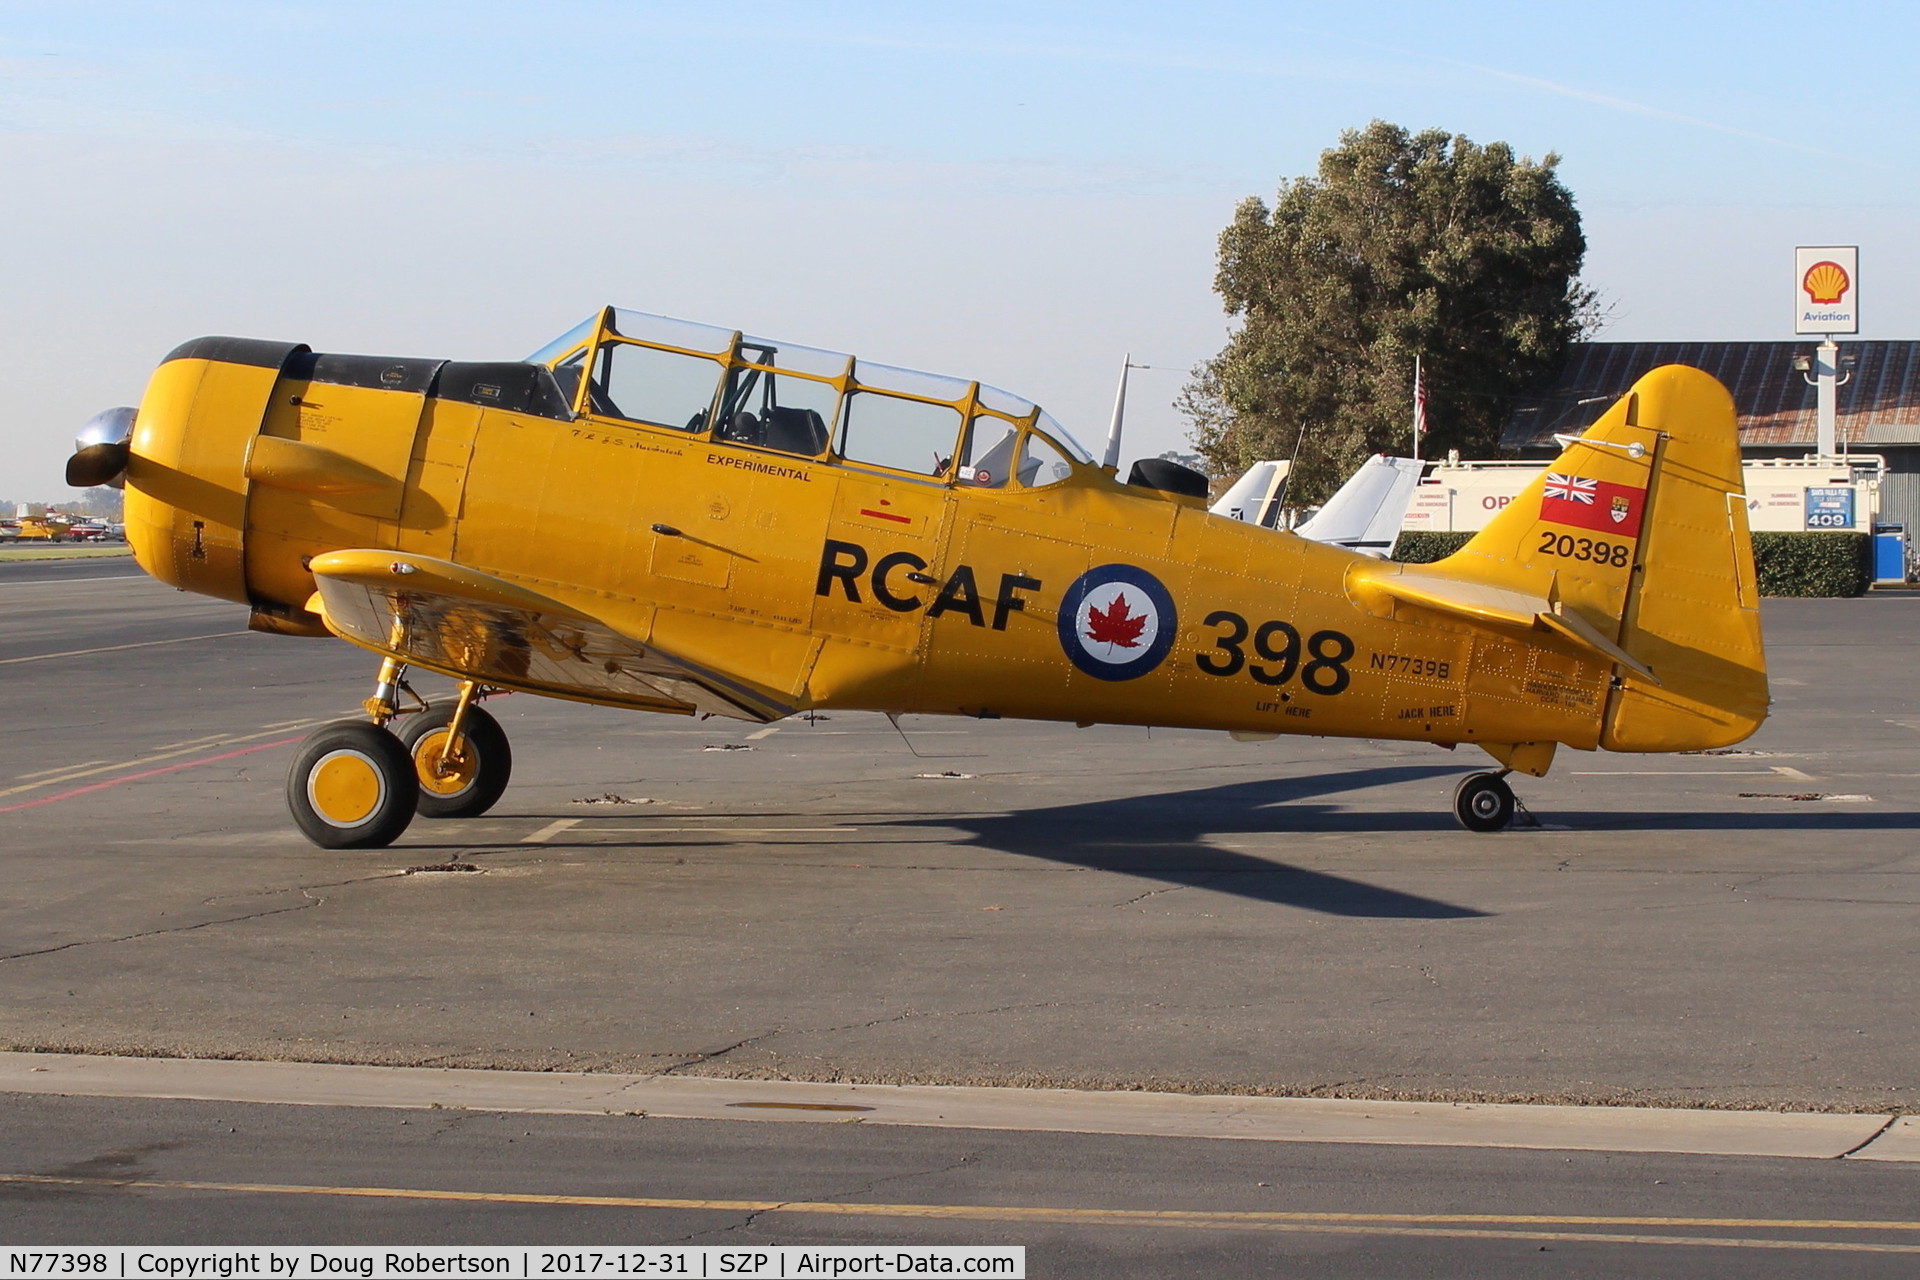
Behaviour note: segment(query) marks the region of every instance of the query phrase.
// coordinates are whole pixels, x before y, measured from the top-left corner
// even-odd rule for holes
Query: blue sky
[[[1588,227],[1587,281],[1604,296],[1610,339],[1788,339],[1793,244],[1860,243],[1863,337],[1920,338],[1915,17],[1898,5],[1189,4],[456,4],[101,4],[0,3],[0,213],[11,277],[0,301],[0,497],[52,496],[74,426],[98,407],[135,401],[154,360],[179,341],[209,331],[301,340],[321,349],[488,358],[521,355],[603,302],[675,314],[991,381],[1039,399],[1085,438],[1100,436],[1123,352],[1155,366],[1133,382],[1130,455],[1180,446],[1185,427],[1168,404],[1190,366],[1219,348],[1228,324],[1210,290],[1215,236],[1238,199],[1313,170],[1319,151],[1374,117],[1558,155]]]

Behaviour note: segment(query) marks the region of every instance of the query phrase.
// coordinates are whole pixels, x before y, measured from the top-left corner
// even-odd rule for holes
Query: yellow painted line
[[[182,740],[159,745],[153,749],[160,752],[177,748],[193,747],[223,741],[226,735],[222,734],[212,734],[189,740]]]
[[[69,781],[125,769],[136,768],[217,745],[238,744],[272,736],[285,730],[284,728],[243,735],[222,736],[200,741],[192,745],[154,752],[132,759],[93,767],[77,766],[57,776],[43,776],[38,780],[0,790],[0,798]],[[316,720],[298,723],[320,723]]]
[[[65,764],[51,768],[17,775],[17,779],[21,781],[45,777],[52,774],[65,772],[67,770],[108,763],[104,759],[86,762],[80,762],[76,764]]]
[[[4,659],[0,659],[0,665],[7,665],[89,655],[247,635],[246,629],[198,636],[192,636],[83,649],[66,650],[49,653]]]
[[[145,579],[149,576],[141,572],[132,574],[103,575],[62,579],[10,579],[0,583],[0,587],[10,588],[35,587],[50,585],[75,584],[128,580]]]
[[[1533,1228],[1593,1226],[1667,1229],[1802,1230],[1920,1232],[1920,1222],[1862,1220],[1628,1217],[1470,1214],[1386,1214],[1089,1209],[1028,1206],[878,1203],[603,1196],[386,1187],[300,1185],[147,1179],[121,1180],[50,1175],[0,1174],[0,1184],[423,1201],[743,1213],[785,1213],[823,1216],[1285,1232],[1295,1233],[1466,1238],[1869,1253],[1920,1253],[1920,1243],[1640,1234],[1611,1231],[1547,1231]]]
[[[1797,768],[1789,766],[1773,766],[1773,772],[1798,781],[1816,781],[1815,777]]]
[[[747,735],[745,741],[755,741],[763,739],[779,731],[782,726],[774,723]]]
[[[583,819],[575,818],[557,820],[523,838],[520,843],[543,843],[577,825]]]

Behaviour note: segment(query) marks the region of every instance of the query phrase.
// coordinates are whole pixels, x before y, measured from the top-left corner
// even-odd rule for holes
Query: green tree
[[[1378,119],[1321,154],[1317,175],[1283,182],[1271,211],[1258,197],[1244,200],[1221,235],[1216,290],[1241,322],[1220,354],[1196,368],[1178,403],[1192,424],[1194,443],[1220,474],[1232,474],[1260,458],[1295,458],[1292,489],[1299,501],[1321,500],[1373,452],[1404,452],[1410,447],[1414,358],[1420,355],[1428,400],[1425,454],[1457,448],[1469,456],[1492,456],[1513,397],[1538,376],[1558,370],[1570,343],[1597,324],[1593,294],[1576,281],[1586,246],[1572,197],[1556,176],[1557,155],[1536,162],[1497,142],[1484,147],[1437,129],[1413,134]]]

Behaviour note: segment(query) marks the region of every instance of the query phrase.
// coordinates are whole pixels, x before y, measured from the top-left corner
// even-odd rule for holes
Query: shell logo
[[[1850,287],[1851,282],[1845,269],[1833,261],[1823,260],[1810,267],[1803,277],[1802,287],[1815,305],[1829,305],[1838,303]]]

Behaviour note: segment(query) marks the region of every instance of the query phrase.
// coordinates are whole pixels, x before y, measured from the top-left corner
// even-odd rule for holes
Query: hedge
[[[1463,546],[1475,535],[1471,532],[1433,531],[1414,531],[1400,533],[1390,556],[1392,560],[1408,563],[1431,563],[1452,554]]]
[[[1844,597],[1864,595],[1872,583],[1871,540],[1867,533],[1847,531],[1810,531],[1806,532],[1760,532],[1752,534],[1759,591],[1762,596]]]
[[[1846,531],[1811,531],[1807,532],[1760,532],[1752,535],[1758,585],[1761,596],[1843,597],[1864,595],[1872,582],[1870,537],[1865,533]],[[1467,532],[1414,531],[1400,534],[1390,558],[1405,563],[1430,563],[1444,558],[1463,546],[1474,534]]]

